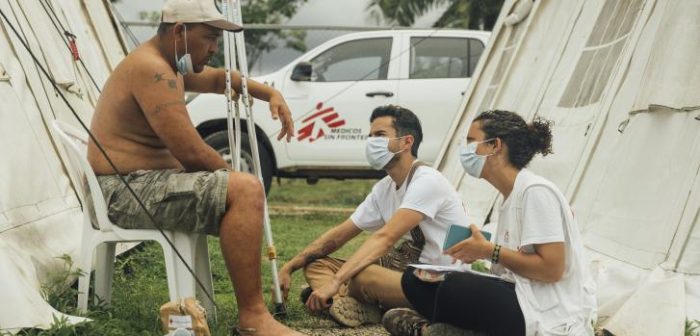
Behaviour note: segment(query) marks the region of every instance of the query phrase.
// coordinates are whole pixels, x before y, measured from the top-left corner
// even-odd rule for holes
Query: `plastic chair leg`
[[[195,297],[195,281],[188,269],[178,257],[173,253],[174,264],[176,265],[175,270],[175,275],[177,283],[177,290],[178,298]],[[195,242],[193,235],[175,231],[177,232],[173,232],[173,240],[176,247],[188,265],[194,270],[196,270],[193,255],[194,257]]]
[[[92,244],[84,241],[81,251],[81,258],[78,266],[82,273],[78,281],[78,292],[77,307],[79,312],[83,313],[87,313],[90,280],[92,268],[93,254],[94,250]]]
[[[95,278],[95,304],[101,299],[108,304],[111,302],[111,297],[113,281],[115,252],[116,243],[112,242],[106,242],[96,247]]]
[[[177,257],[168,243],[164,239],[156,241],[160,244],[163,251],[168,287],[170,301],[178,301],[177,284],[177,280],[175,276],[176,272],[175,258]]]
[[[213,281],[210,264],[210,260],[208,251],[207,236],[205,235],[198,235],[193,238],[195,241],[195,272],[202,283],[210,295],[214,296],[213,285]],[[197,297],[207,311],[209,316],[213,317],[216,321],[216,311],[214,302],[209,299],[199,286],[195,282]]]

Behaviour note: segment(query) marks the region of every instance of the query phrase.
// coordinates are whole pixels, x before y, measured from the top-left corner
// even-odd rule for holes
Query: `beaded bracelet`
[[[491,258],[492,265],[493,264],[498,264],[499,260],[500,254],[501,245],[497,244],[496,244],[493,251]]]

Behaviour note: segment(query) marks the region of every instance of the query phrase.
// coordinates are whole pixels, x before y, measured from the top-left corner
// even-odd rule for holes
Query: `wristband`
[[[499,262],[500,253],[501,245],[497,244],[495,244],[493,252],[492,251],[491,262],[493,264],[498,264]]]

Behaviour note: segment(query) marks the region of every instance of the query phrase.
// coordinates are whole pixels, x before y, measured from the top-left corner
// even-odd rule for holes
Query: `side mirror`
[[[299,62],[294,68],[291,76],[291,80],[296,81],[310,81],[312,73],[312,66],[310,62]]]

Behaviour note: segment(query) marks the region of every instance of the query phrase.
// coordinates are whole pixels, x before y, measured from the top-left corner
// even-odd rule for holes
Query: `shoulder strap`
[[[419,225],[416,225],[410,232],[413,241],[418,250],[422,250],[425,243],[425,238],[423,233]],[[408,189],[409,185],[413,178],[414,174],[418,167],[423,166],[427,166],[429,165],[421,161],[415,161],[412,166],[409,174],[405,182],[406,184],[406,189]]]
[[[412,166],[408,176],[405,183],[406,183],[406,188],[407,190],[408,186],[412,180],[414,174],[418,167],[423,166],[430,166],[426,163],[421,161],[415,161]]]

